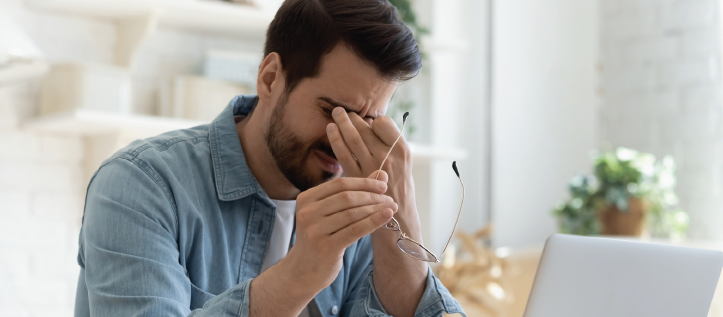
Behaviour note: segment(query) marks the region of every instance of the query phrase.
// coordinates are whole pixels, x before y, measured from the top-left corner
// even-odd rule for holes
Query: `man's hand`
[[[382,172],[378,181],[374,179],[376,173],[368,178],[339,178],[312,188],[302,193],[297,197],[296,218],[296,243],[285,258],[251,282],[250,311],[252,316],[297,316],[306,305],[315,295],[334,281],[340,270],[345,249],[361,238],[369,234],[391,219],[398,207],[389,196],[384,195],[387,189],[387,174]]]
[[[336,107],[332,112],[335,123],[330,123],[327,127],[327,133],[331,146],[347,177],[360,177],[370,173],[374,175],[391,147],[401,132],[391,118],[384,116],[378,117],[372,121],[363,119],[353,112],[348,114],[341,108]],[[399,232],[386,230],[377,230],[372,235],[374,273],[373,278],[375,290],[387,313],[394,316],[412,316],[425,290],[428,266],[425,262],[411,258],[398,249],[395,242],[399,237]],[[399,212],[394,216],[403,231],[414,240],[423,243],[419,218],[416,208],[411,153],[408,145],[402,136],[381,169],[389,173],[388,189],[386,193],[392,197],[399,206]]]
[[[327,134],[332,148],[344,171],[345,177],[364,177],[378,170],[382,162],[399,135],[400,131],[390,117],[380,116],[372,121],[366,121],[353,112],[347,114],[343,108],[337,107],[331,112],[335,122],[327,125]],[[412,163],[411,152],[405,140],[401,137],[384,164],[382,169],[387,172],[389,177],[387,195],[391,196],[400,207],[399,212],[395,217],[407,235],[416,241],[422,243],[421,228],[416,208],[414,185],[412,174]]]
[[[399,135],[400,131],[392,119],[386,116],[377,117],[372,123],[366,121],[353,112],[347,114],[343,108],[337,107],[332,113],[335,122],[327,125],[327,132],[333,151],[343,168],[346,177],[364,177],[375,171],[379,170],[380,165]],[[389,172],[390,181],[394,182],[411,175],[412,162],[410,148],[402,136],[382,169]],[[389,185],[392,190],[394,186]]]
[[[399,129],[392,119],[386,116],[379,116],[372,122],[366,121],[353,112],[347,114],[343,108],[337,107],[331,112],[335,122],[327,125],[327,133],[332,149],[342,168],[346,177],[364,177],[376,172],[400,133]],[[412,175],[412,163],[411,152],[408,145],[402,136],[383,165],[382,170],[386,171],[389,177],[387,195],[391,196],[400,207],[400,214],[395,216],[410,237],[417,241],[422,242],[421,229],[416,209],[414,186]]]
[[[297,199],[297,225],[296,242],[286,259],[294,264],[298,277],[304,279],[304,284],[321,290],[332,283],[340,270],[345,249],[361,238],[369,234],[391,219],[398,207],[389,196],[385,196],[387,176],[385,172],[379,181],[369,178],[339,178],[310,189],[300,194]]]

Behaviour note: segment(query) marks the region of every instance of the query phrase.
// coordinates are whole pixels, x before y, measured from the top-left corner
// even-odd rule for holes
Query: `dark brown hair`
[[[273,52],[279,53],[286,76],[286,93],[290,93],[302,79],[318,75],[322,57],[333,49],[337,44],[342,43],[377,70],[381,76],[390,81],[405,81],[415,76],[422,66],[422,58],[417,44],[411,31],[400,18],[395,7],[386,0],[285,0],[276,14],[267,31],[264,52],[264,57]]]

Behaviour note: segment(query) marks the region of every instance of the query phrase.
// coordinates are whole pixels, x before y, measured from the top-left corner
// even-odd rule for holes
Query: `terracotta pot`
[[[634,236],[642,236],[645,228],[647,208],[646,203],[642,200],[638,198],[630,198],[628,202],[628,211],[621,211],[614,205],[608,205],[598,211],[598,216],[601,226],[601,235],[607,235]]]

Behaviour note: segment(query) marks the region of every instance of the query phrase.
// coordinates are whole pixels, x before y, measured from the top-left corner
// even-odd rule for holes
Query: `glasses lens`
[[[408,239],[401,238],[397,241],[397,245],[400,250],[413,257],[420,260],[430,262],[437,262],[437,258],[433,254],[417,243]]]
[[[400,226],[396,219],[392,218],[391,220],[382,226],[382,228],[389,230],[395,231],[399,231],[400,230]]]

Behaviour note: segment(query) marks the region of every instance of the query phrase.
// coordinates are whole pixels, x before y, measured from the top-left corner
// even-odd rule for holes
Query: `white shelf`
[[[239,35],[263,39],[265,32],[275,13],[268,10],[262,10],[252,6],[228,3],[210,0],[26,0],[29,7],[38,10],[119,20],[133,18],[157,13],[159,25],[194,30]]]
[[[26,123],[23,127],[29,131],[67,135],[97,135],[111,133],[123,130],[130,131],[138,137],[151,137],[169,131],[188,128],[208,123],[206,122],[164,117],[141,115],[127,115],[85,110],[78,110],[70,113],[38,118]],[[421,144],[409,143],[414,159],[419,160],[460,160],[467,158],[467,152],[461,149],[437,147]]]
[[[126,129],[132,131],[136,134],[151,136],[174,130],[188,128],[208,123],[206,122],[164,117],[141,115],[129,115],[92,111],[77,110],[71,113],[57,115],[39,118],[33,120],[25,124],[24,128],[31,131],[69,135],[87,135],[111,133],[119,130]]]

